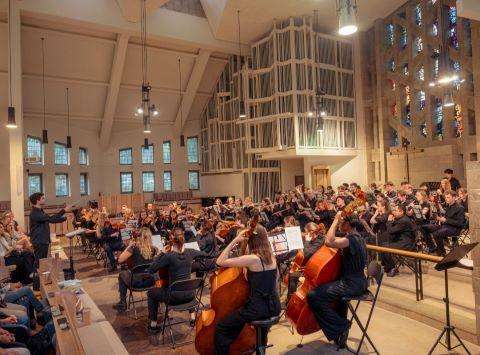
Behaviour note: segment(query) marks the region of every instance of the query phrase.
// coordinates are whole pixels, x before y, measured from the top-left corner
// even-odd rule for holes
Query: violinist
[[[248,196],[246,198],[245,196],[243,210],[248,218],[251,218],[255,209],[254,203],[252,197]]]
[[[335,215],[336,214],[334,205],[329,201],[327,200],[318,200],[317,203],[315,210],[315,215],[318,217],[315,219],[317,223],[321,223],[325,226],[329,227],[333,222]]]
[[[228,217],[229,216],[234,217],[236,208],[235,199],[235,198],[231,196],[229,197],[228,197],[226,205],[224,207],[225,211],[224,212],[224,218]]]
[[[218,254],[218,247],[217,245],[212,222],[209,220],[203,220],[199,233],[197,235],[197,242],[201,251],[206,255],[204,259],[194,261],[192,267],[192,271],[200,273],[207,272],[215,268],[215,261]]]
[[[184,244],[185,242],[183,229],[175,228],[172,233],[170,240],[171,250],[163,253],[156,257],[148,270],[149,274],[154,274],[162,268],[168,268],[168,285],[180,280],[189,279],[191,274],[193,262],[195,258],[206,256],[203,252],[191,249],[185,249]],[[157,323],[159,305],[167,300],[168,294],[168,287],[154,287],[148,291],[148,313],[149,321],[148,330],[152,335],[160,332],[162,328]],[[182,303],[186,303],[192,301],[196,295],[192,292],[176,292],[171,295],[171,302]]]
[[[246,275],[250,289],[250,295],[244,307],[230,314],[224,318],[216,325],[214,342],[215,344],[215,353],[218,355],[228,355],[230,345],[236,340],[246,323],[275,316],[280,313],[280,300],[277,291],[277,267],[275,257],[272,252],[267,236],[267,232],[264,227],[257,225],[252,233],[248,230],[241,231],[235,239],[226,247],[217,260],[217,264],[222,267],[238,267],[246,269]],[[245,255],[230,258],[230,254],[237,244],[247,242],[247,250]],[[250,232],[251,234],[246,240],[246,237]]]
[[[140,265],[144,265],[150,263],[156,253],[156,251],[152,244],[152,232],[146,227],[141,228],[139,237],[134,242],[130,242],[129,246],[122,252],[118,258],[118,263],[122,264],[130,260],[130,267],[133,268]],[[119,274],[118,278],[119,286],[119,294],[120,298],[118,303],[112,307],[120,313],[126,312],[126,303],[127,287],[132,287],[141,288],[153,286],[154,282],[152,275],[146,272],[141,273],[137,273],[132,276],[132,270],[122,270]]]
[[[289,214],[289,208],[288,208],[283,195],[279,194],[276,198],[275,205],[274,204],[271,220],[271,224],[270,226],[272,229],[281,226],[284,217]]]
[[[338,212],[331,226],[326,235],[325,243],[328,247],[340,249],[342,261],[341,262],[342,267],[340,279],[336,281],[322,285],[310,291],[307,295],[307,301],[320,327],[330,342],[332,339],[339,348],[345,348],[350,326],[350,322],[347,318],[347,304],[342,301],[342,297],[349,296],[358,296],[364,293],[368,286],[364,271],[366,264],[366,248],[365,243],[356,230],[356,224],[351,225],[352,230],[348,232],[344,223],[342,225],[342,212]],[[343,236],[337,238],[337,231],[340,227]],[[332,303],[337,303],[337,309],[332,308]]]
[[[122,238],[119,231],[113,228],[109,220],[106,220],[104,226],[100,226],[99,231],[101,234],[102,241],[105,243],[105,251],[109,262],[109,266],[108,271],[113,273],[117,268],[117,262],[115,258],[115,251],[123,251],[125,247],[123,243]]]

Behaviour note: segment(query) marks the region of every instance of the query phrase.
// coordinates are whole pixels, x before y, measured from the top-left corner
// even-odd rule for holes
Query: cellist
[[[357,222],[350,222],[352,230],[346,233],[346,225],[342,223],[343,213],[339,211],[326,235],[325,241],[325,245],[329,247],[339,249],[341,253],[341,272],[340,279],[336,281],[322,285],[310,291],[307,296],[308,303],[320,327],[330,342],[332,339],[339,348],[345,348],[350,326],[350,322],[347,318],[347,307],[346,303],[341,301],[342,297],[347,296],[357,296],[363,294],[367,288],[367,280],[364,273],[364,269],[366,265],[366,247],[364,241],[356,230],[356,226]],[[337,236],[337,231],[341,225],[341,229],[340,234],[343,236]],[[334,301],[337,305],[336,309],[332,308]]]
[[[266,230],[262,225],[257,225],[252,233],[246,239],[246,235],[251,231],[247,229],[240,232],[238,234],[223,251],[217,260],[217,264],[222,267],[236,267],[245,268],[250,291],[250,295],[244,307],[234,312],[227,316],[218,323],[215,329],[215,351],[217,355],[228,355],[230,346],[240,334],[246,323],[256,320],[265,319],[273,316],[277,316],[280,312],[280,301],[276,286],[277,278],[277,265],[268,240]],[[246,240],[247,246],[246,255],[230,258],[230,254],[236,245]]]

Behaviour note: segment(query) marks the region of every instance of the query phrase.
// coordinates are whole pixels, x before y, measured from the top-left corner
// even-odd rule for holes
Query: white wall
[[[281,187],[282,191],[286,191],[295,188],[295,176],[304,175],[304,167],[303,158],[297,159],[286,159],[281,161]]]
[[[231,174],[223,174],[205,175],[201,177],[202,184],[201,197],[227,196],[243,197],[243,173],[233,173]]]

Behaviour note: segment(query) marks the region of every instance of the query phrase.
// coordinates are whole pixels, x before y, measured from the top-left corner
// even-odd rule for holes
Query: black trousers
[[[429,234],[430,232],[433,239],[434,239],[437,247],[437,251],[442,255],[446,254],[444,242],[447,237],[457,237],[460,233],[462,231],[457,228],[447,225],[428,224],[423,227]]]
[[[216,355],[228,355],[230,350],[230,346],[238,337],[246,324],[255,320],[266,319],[279,314],[281,310],[279,300],[275,300],[269,307],[267,302],[257,300],[252,302],[248,302],[244,308],[233,312],[224,318],[216,325],[215,330],[214,342]],[[266,337],[268,332],[265,332],[263,341],[266,343]]]
[[[23,284],[28,284],[32,282],[32,280],[29,275],[35,272],[35,257],[33,253],[25,251],[20,252],[15,250],[11,254],[11,255],[5,258],[5,266],[16,265],[16,269],[11,273],[11,282],[20,282]]]
[[[401,240],[393,241],[395,242],[386,243],[381,246],[384,246],[390,248],[400,249],[405,250],[413,250],[414,246],[411,240],[399,239]],[[388,272],[392,270],[395,266],[395,260],[392,254],[386,253],[381,253],[380,256],[382,263],[383,266],[384,264],[385,272]]]
[[[118,277],[119,287],[120,302],[126,303],[126,298],[127,292],[129,287],[142,288],[152,286],[154,282],[152,275],[148,273],[139,273],[132,275],[130,270],[124,270],[120,272]]]
[[[151,289],[147,292],[148,300],[147,299],[148,307],[149,321],[157,321],[158,315],[158,310],[160,303],[164,303],[169,302],[169,304],[180,304],[189,302],[193,300],[195,296],[194,293],[188,292],[176,292],[174,296],[173,295],[169,301],[168,296],[168,287],[162,287],[160,288],[156,287]]]
[[[343,296],[357,296],[363,294],[368,286],[365,278],[357,278],[359,279],[345,280],[343,279],[322,285],[310,291],[307,295],[307,301],[320,327],[329,341],[336,340],[349,326],[349,322],[347,318],[347,312],[348,308],[346,302],[340,301]],[[331,306],[335,301],[337,305],[335,309]]]
[[[34,244],[33,246],[34,250],[35,260],[35,265],[37,269],[39,265],[39,260],[48,257],[49,244]]]

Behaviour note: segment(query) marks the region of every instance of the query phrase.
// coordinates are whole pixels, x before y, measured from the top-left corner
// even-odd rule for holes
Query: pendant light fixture
[[[239,115],[240,118],[246,118],[247,116],[245,112],[245,107],[244,103],[242,99],[243,90],[242,79],[242,58],[241,37],[240,15],[240,10],[237,10],[238,35],[239,58],[238,63],[239,70],[238,73],[239,88],[238,93]]]
[[[148,137],[145,137],[144,140],[144,148],[147,149],[149,148],[149,144]]]
[[[178,61],[179,81],[179,88],[180,108],[180,119],[181,127],[183,124],[183,99],[182,84],[181,65],[181,60],[179,57]],[[185,145],[184,135],[182,133],[180,136],[180,147],[184,147]]]
[[[142,61],[142,77],[141,96],[142,100],[141,105],[136,108],[134,115],[143,119],[143,132],[147,134],[151,132],[151,119],[158,116],[159,112],[155,105],[151,104],[150,97],[151,86],[147,79],[148,52],[147,43],[147,23],[146,0],[142,0],[141,13],[141,39]]]
[[[42,83],[43,105],[43,124],[42,139],[42,143],[47,145],[48,141],[48,132],[46,128],[46,101],[45,80],[45,38],[41,37],[42,45]]]
[[[337,15],[338,19],[339,27],[338,33],[343,36],[348,36],[358,31],[357,23],[357,11],[356,0],[337,0]]]
[[[18,128],[17,127],[15,116],[15,109],[13,105],[12,82],[13,84],[12,75],[12,67],[13,63],[12,58],[12,47],[10,43],[9,45],[9,97],[9,101],[7,121],[6,127],[10,129]],[[11,0],[9,0],[9,13],[8,22],[9,40],[12,36],[11,27],[12,18],[11,17],[12,12],[11,9]]]
[[[70,118],[69,99],[69,89],[67,86],[66,91],[66,102],[67,120],[67,134],[66,147],[68,148],[72,148],[72,145],[70,133]]]

